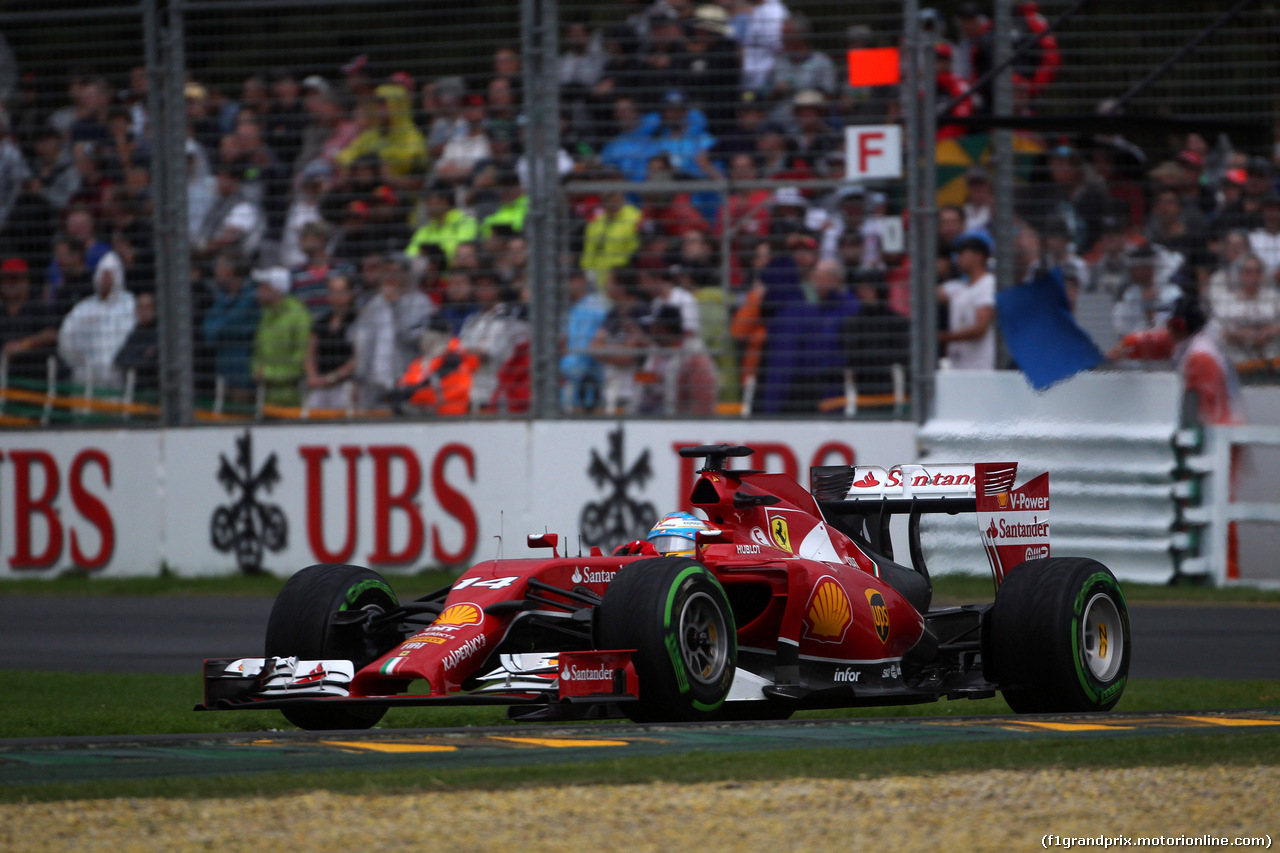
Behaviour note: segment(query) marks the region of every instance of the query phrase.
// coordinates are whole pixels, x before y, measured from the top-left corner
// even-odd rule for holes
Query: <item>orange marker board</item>
[[[899,52],[896,47],[880,48],[850,49],[847,53],[847,62],[849,73],[849,85],[855,87],[893,85],[899,84],[901,78]]]

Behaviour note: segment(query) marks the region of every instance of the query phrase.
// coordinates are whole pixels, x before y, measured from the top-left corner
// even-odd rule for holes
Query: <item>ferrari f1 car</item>
[[[292,723],[307,729],[363,728],[375,724],[390,706],[504,703],[513,719],[565,719],[624,714],[636,722],[789,717],[797,709],[904,704],[1002,694],[1016,712],[1090,712],[1113,708],[1125,687],[1132,644],[1125,600],[1110,570],[1090,558],[1049,556],[1048,474],[1015,488],[1017,464],[834,466],[813,468],[809,492],[782,474],[730,468],[727,461],[753,453],[748,447],[717,445],[684,448],[681,456],[705,458],[689,498],[708,518],[692,556],[559,555],[556,535],[530,536],[530,545],[551,550],[550,558],[481,561],[439,591],[402,604],[384,578],[365,567],[314,565],[290,577],[269,614],[264,657],[206,660],[204,709],[279,709]],[[928,513],[975,513],[997,592],[990,604],[931,608],[932,586],[921,544],[921,517]],[[890,520],[905,514],[911,565],[894,562]]]

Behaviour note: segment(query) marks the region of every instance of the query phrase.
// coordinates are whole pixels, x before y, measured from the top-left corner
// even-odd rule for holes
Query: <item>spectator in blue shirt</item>
[[[213,303],[206,313],[203,322],[204,341],[215,349],[214,368],[216,375],[224,380],[229,400],[246,403],[252,398],[253,383],[250,371],[250,361],[260,313],[254,289],[245,285],[248,264],[236,249],[223,249],[214,258],[214,278],[218,291]]]
[[[600,394],[603,381],[603,366],[587,350],[608,313],[609,304],[597,288],[591,287],[583,271],[574,271],[567,281],[569,307],[562,339],[564,353],[559,361],[562,380],[562,408],[565,413],[579,413],[593,411],[600,406]]]

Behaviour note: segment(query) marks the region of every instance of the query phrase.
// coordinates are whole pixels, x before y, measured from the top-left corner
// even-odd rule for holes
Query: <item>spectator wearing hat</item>
[[[58,332],[58,350],[61,357],[72,369],[74,382],[97,387],[119,388],[121,384],[121,375],[113,362],[116,354],[135,325],[135,299],[126,288],[124,264],[115,252],[108,252],[99,263],[93,277],[94,293],[77,302],[63,320]]]
[[[1170,316],[1174,305],[1182,293],[1182,289],[1161,275],[1158,270],[1158,252],[1152,246],[1143,246],[1131,251],[1128,258],[1129,283],[1120,295],[1113,308],[1113,329],[1122,340],[1128,335],[1162,327]]]
[[[964,220],[964,230],[969,231],[985,230],[989,232],[989,228],[994,201],[993,189],[988,173],[983,168],[973,168],[966,175],[965,181],[966,189],[966,199],[963,206]]]
[[[763,92],[767,90],[778,57],[784,49],[783,39],[784,25],[791,13],[780,0],[751,0],[752,7],[742,39],[743,70],[742,85],[744,89]]]
[[[504,170],[498,173],[497,182],[499,205],[496,211],[485,218],[480,224],[480,236],[486,240],[492,237],[496,228],[507,228],[511,234],[518,234],[523,232],[528,211],[529,199],[514,171]]]
[[[28,262],[20,257],[7,257],[0,266],[0,346],[7,361],[8,371],[7,377],[43,382],[48,376],[47,359],[56,354],[58,325],[57,320],[43,300],[32,297]]]
[[[1108,214],[1101,219],[1102,228],[1100,237],[1093,249],[1085,258],[1088,265],[1089,290],[1104,294],[1114,301],[1129,283],[1128,253],[1134,246],[1129,240],[1126,229],[1120,216]],[[1247,248],[1247,240],[1241,240]]]
[[[448,140],[467,134],[468,126],[462,115],[463,101],[466,96],[466,83],[462,77],[450,74],[423,85],[422,94],[422,111],[421,120],[425,129],[429,156],[438,160]]]
[[[475,240],[479,234],[479,226],[475,219],[464,211],[453,206],[453,189],[444,181],[435,181],[425,192],[423,201],[426,217],[424,222],[414,233],[404,252],[409,258],[417,255],[422,244],[436,244],[443,250],[451,266],[454,262],[454,254],[459,244]]]
[[[636,407],[637,414],[660,414],[682,416],[707,416],[715,413],[719,384],[716,366],[703,348],[690,348],[691,340],[685,322],[685,314],[673,305],[660,305],[648,320],[646,334],[649,352],[643,363],[641,373],[650,377],[652,381],[640,387]]]
[[[723,135],[717,135],[717,143],[713,153],[717,160],[727,162],[732,156],[741,153],[755,154],[757,150],[757,141],[762,129],[766,124],[767,113],[766,106],[760,94],[749,90],[739,93],[734,105],[735,115],[734,122]]]
[[[938,332],[938,342],[946,347],[945,351],[951,367],[957,369],[995,369],[996,363],[995,316],[996,312],[994,276],[987,269],[991,251],[988,242],[976,236],[967,236],[955,244],[955,263],[960,275],[938,287],[938,300],[947,306],[948,330]]]
[[[300,236],[303,227],[310,223],[325,221],[320,206],[332,176],[332,168],[324,161],[318,159],[306,165],[298,179],[298,184],[286,213],[280,244],[280,257],[284,265],[293,269],[306,261],[305,254],[300,247]]]
[[[861,266],[876,267],[880,265],[880,245],[881,233],[878,221],[871,219],[867,216],[867,190],[858,183],[843,187],[837,191],[833,206],[830,210],[819,208],[812,209],[806,220],[807,226],[820,235],[820,257],[828,259],[837,258],[839,254],[839,243],[846,234],[854,235],[861,244]]]
[[[409,95],[404,86],[396,83],[386,83],[376,87],[373,126],[362,132],[335,157],[338,168],[347,169],[360,157],[367,154],[377,154],[386,176],[401,188],[412,188],[417,177],[425,172],[427,163],[426,140],[413,122]],[[482,109],[476,121],[483,121]]]
[[[299,246],[304,258],[303,262],[290,268],[291,280],[291,294],[305,305],[314,317],[325,311],[329,304],[328,295],[328,281],[335,275],[352,276],[355,268],[349,263],[335,259],[330,253],[328,248],[334,230],[322,219],[305,224],[300,231]]]
[[[304,375],[312,318],[301,302],[291,295],[291,277],[287,269],[278,266],[255,271],[251,277],[257,286],[255,295],[262,312],[255,333],[250,367],[254,381],[264,389],[264,401],[271,405],[296,406],[301,403],[301,383]]]
[[[707,115],[709,133],[718,138],[732,131],[736,115],[734,100],[740,77],[740,64],[735,43],[729,37],[728,12],[712,2],[697,6],[689,28],[689,36],[685,43],[685,52],[677,59],[677,67],[682,77],[682,84],[690,99]]]
[[[1274,194],[1264,197],[1261,204],[1262,226],[1248,233],[1251,251],[1262,259],[1267,268],[1268,277],[1277,281],[1277,274],[1280,270],[1280,195]]]
[[[234,132],[223,137],[220,149],[220,158],[243,163],[245,179],[244,188],[245,195],[261,204],[267,219],[268,233],[274,238],[282,229],[292,187],[286,167],[266,142],[262,117],[253,111],[243,110],[236,116]]]
[[[796,154],[812,167],[824,163],[827,155],[842,149],[844,144],[843,136],[833,125],[829,119],[829,109],[825,95],[817,89],[805,89],[798,92],[792,100],[793,116],[793,127],[790,137]]]
[[[682,91],[673,89],[664,95],[662,101],[662,122],[655,137],[657,152],[666,155],[676,175],[700,179],[720,179],[720,171],[711,160],[709,153],[715,144],[715,138],[708,132],[706,115],[700,110],[689,107],[686,96]]]
[[[1107,198],[1105,186],[1083,159],[1077,150],[1067,145],[1059,145],[1049,151],[1048,162],[1051,184],[1044,188],[1045,201],[1037,203],[1040,215],[1039,222],[1042,227],[1050,218],[1056,217],[1065,222],[1078,251],[1086,253],[1091,249],[1098,236],[1101,217],[1106,212]]]
[[[217,196],[205,215],[192,247],[193,255],[201,259],[210,257],[221,248],[234,247],[247,257],[252,257],[263,239],[267,226],[265,214],[260,204],[251,198],[245,187],[246,164],[237,160],[220,162],[216,170]]]
[[[1216,207],[1210,218],[1210,231],[1216,238],[1233,231],[1240,230],[1247,232],[1261,227],[1262,223],[1260,199],[1246,196],[1245,192],[1247,173],[1245,169],[1236,167],[1226,169],[1220,185]]]

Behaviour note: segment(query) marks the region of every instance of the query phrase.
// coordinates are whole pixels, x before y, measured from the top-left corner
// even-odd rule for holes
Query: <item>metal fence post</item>
[[[1002,291],[1017,283],[1016,254],[1014,244],[1014,179],[1013,130],[999,127],[993,133],[993,192],[992,235],[995,245],[995,271],[997,290]],[[994,59],[997,65],[1004,64],[1012,53],[1012,0],[996,0],[994,26]],[[1013,115],[1012,66],[1005,68],[994,81],[992,113],[997,116]],[[1009,356],[997,326],[999,353],[998,367],[1009,365]]]
[[[186,140],[184,30],[181,0],[172,0],[168,5],[168,27],[160,28],[156,0],[146,0],[144,7],[144,34],[149,86],[148,100],[151,136],[157,152],[153,182],[155,192],[157,269],[156,288],[160,351],[160,393],[162,422],[167,425],[185,425],[193,422],[194,388],[192,305],[189,269],[190,261],[187,221],[185,138]]]
[[[925,258],[921,219],[919,215],[921,162],[920,133],[920,77],[918,59],[920,37],[919,0],[905,0],[903,14],[904,40],[903,62],[904,71],[900,94],[905,125],[907,202],[909,217],[907,244],[910,265],[911,309],[911,363],[912,387],[910,396],[912,416],[917,423],[923,423],[925,417],[924,390],[930,383],[927,379],[926,330],[922,317],[927,302],[923,297],[923,269]]]
[[[558,14],[555,0],[522,0],[522,35],[528,122],[529,205],[530,297],[532,391],[532,415],[538,419],[558,416],[557,314],[559,177],[558,172],[559,133],[558,83],[556,75]]]

